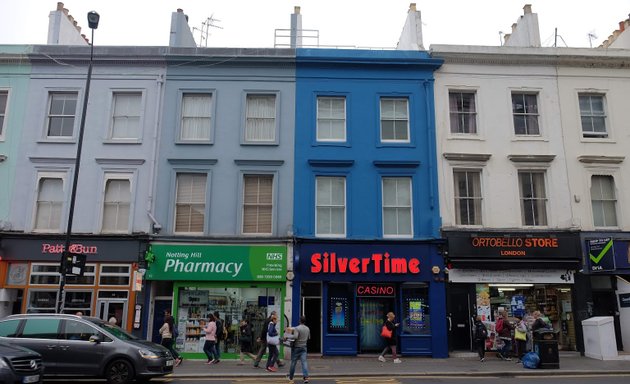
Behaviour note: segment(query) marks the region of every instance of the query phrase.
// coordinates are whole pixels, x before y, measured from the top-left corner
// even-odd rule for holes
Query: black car
[[[40,354],[29,349],[18,346],[0,342],[0,383],[6,384],[23,383],[40,383],[42,379],[43,368],[42,365],[42,359]]]
[[[165,375],[173,371],[174,359],[168,350],[162,346],[133,336],[116,326],[97,318],[63,314],[23,314],[21,315],[12,315],[0,320],[0,340],[31,349],[41,354],[46,376],[81,377],[106,378],[110,384],[126,384],[134,381],[145,381],[151,378]]]

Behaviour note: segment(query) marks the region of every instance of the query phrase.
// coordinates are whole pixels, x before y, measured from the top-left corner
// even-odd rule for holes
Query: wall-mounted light
[[[287,271],[286,278],[289,281],[293,281],[295,276],[293,271]]]
[[[441,268],[438,266],[433,266],[431,270],[433,274],[437,274],[436,275],[440,273]]]

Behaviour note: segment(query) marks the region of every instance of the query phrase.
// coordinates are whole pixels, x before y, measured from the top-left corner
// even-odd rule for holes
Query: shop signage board
[[[574,280],[573,277],[574,271],[557,269],[550,269],[500,270],[462,269],[456,268],[449,271],[449,281],[460,283],[511,283],[552,284],[573,284]]]
[[[615,254],[613,244],[613,240],[610,236],[606,238],[593,239],[587,240],[588,261],[589,272],[611,271],[615,270]]]
[[[192,281],[285,281],[287,269],[287,248],[283,246],[252,246],[230,245],[178,244],[155,244],[151,244],[150,251],[154,254],[154,259],[147,270],[145,277],[148,280]]]
[[[437,264],[432,262],[432,255],[436,254],[435,246],[424,244],[403,245],[399,244],[303,244],[299,249],[298,266],[304,280],[354,281],[363,282],[388,281],[425,281],[430,278],[432,265]]]
[[[389,284],[370,284],[356,284],[356,293],[357,297],[394,297],[396,294],[396,286]]]
[[[126,239],[110,240],[86,238],[73,238],[68,251],[71,253],[86,255],[88,262],[103,262],[101,261],[125,262],[136,261],[140,242],[139,240]],[[65,251],[65,239],[61,237],[42,239],[28,238],[3,238],[4,259],[14,261],[24,260],[33,261],[38,261],[59,262],[63,252]]]
[[[447,234],[450,258],[472,258],[507,259],[575,259],[579,253],[579,244],[577,235],[566,233],[492,233],[486,232],[464,233],[455,232]]]

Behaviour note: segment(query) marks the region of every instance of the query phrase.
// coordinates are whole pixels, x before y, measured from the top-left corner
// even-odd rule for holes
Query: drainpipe
[[[157,220],[154,215],[155,205],[154,193],[157,185],[156,177],[158,164],[157,160],[157,156],[160,140],[160,134],[162,125],[161,114],[161,106],[163,102],[164,94],[164,74],[159,74],[157,80],[157,86],[158,90],[156,99],[155,114],[155,128],[153,136],[153,147],[151,159],[150,174],[150,187],[148,195],[147,208],[147,214],[152,223],[151,230],[152,234],[158,234],[162,228],[162,226]]]

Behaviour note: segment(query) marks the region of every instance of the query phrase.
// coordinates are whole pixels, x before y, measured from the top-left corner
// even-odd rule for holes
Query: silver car
[[[63,314],[22,314],[8,316],[0,321],[0,340],[31,349],[41,354],[46,376],[85,377],[106,378],[110,384],[125,384],[134,381],[146,381],[153,377],[158,377],[173,372],[174,359],[168,350],[162,346],[133,336],[116,326],[97,318]]]

